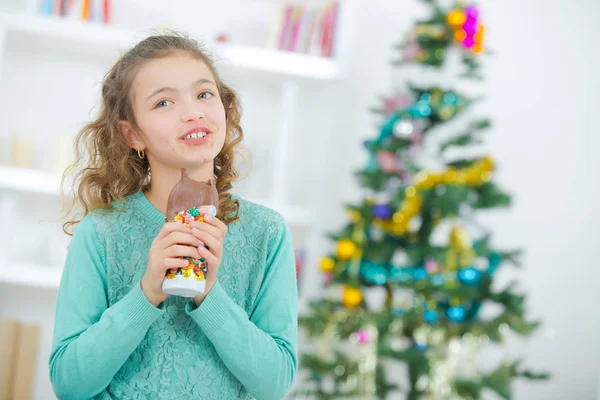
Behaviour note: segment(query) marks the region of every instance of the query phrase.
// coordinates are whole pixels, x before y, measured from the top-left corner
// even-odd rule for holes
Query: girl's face
[[[132,83],[133,96],[131,97],[134,113],[139,130],[134,130],[130,124],[124,121],[120,122],[120,129],[132,147],[139,149],[144,149],[153,171],[186,168],[190,170],[206,169],[210,171],[208,176],[212,177],[213,161],[223,147],[226,134],[226,119],[225,110],[218,92],[215,79],[206,64],[185,53],[177,53],[166,57],[147,62],[140,67]]]

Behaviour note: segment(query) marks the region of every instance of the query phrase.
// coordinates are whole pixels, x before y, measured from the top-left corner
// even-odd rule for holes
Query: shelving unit
[[[41,47],[76,53],[90,53],[98,57],[113,59],[151,32],[137,31],[103,25],[96,23],[89,23],[73,20],[66,20],[52,16],[40,16],[15,13],[0,12],[0,27],[7,37],[23,46]],[[228,66],[279,75],[282,79],[293,78],[324,80],[333,80],[341,77],[338,61],[334,59],[262,48],[212,42],[205,45],[216,54],[220,62]]]
[[[52,289],[57,289],[61,280],[62,268],[59,266],[50,266],[31,264],[16,264],[0,263],[1,282],[23,286],[29,286],[37,288]]]

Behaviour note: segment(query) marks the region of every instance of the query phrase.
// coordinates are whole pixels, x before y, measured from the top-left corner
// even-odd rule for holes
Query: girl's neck
[[[149,202],[159,211],[166,216],[167,201],[172,189],[181,180],[181,169],[158,169],[156,170],[151,170],[151,182],[150,187],[146,190],[145,194]],[[193,169],[188,169],[189,177],[197,181],[211,181],[214,179],[213,172],[213,162],[202,166],[201,168]]]

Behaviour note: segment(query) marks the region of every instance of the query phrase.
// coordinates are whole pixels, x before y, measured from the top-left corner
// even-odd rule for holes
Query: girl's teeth
[[[198,133],[194,133],[186,136],[184,139],[194,139],[203,138],[206,134],[205,132],[202,132]]]

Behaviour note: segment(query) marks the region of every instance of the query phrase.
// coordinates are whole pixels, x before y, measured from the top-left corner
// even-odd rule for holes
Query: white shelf
[[[40,288],[57,289],[60,283],[62,272],[62,268],[55,266],[48,266],[33,264],[16,264],[12,265],[7,263],[0,263],[0,282],[24,286],[31,286]]]
[[[60,195],[60,188],[61,176],[53,173],[30,169],[5,166],[0,166],[0,188],[4,188],[9,189],[26,192],[54,195]]]
[[[46,50],[69,51],[85,54],[92,54],[96,57],[107,57],[116,58],[123,52],[150,33],[124,29],[98,23],[64,19],[53,16],[43,16],[0,12],[0,27],[6,31],[9,39],[17,42],[19,47],[30,46],[41,46]],[[245,69],[273,73],[284,76],[320,80],[330,80],[338,78],[338,66],[335,59],[255,47],[228,44],[206,43],[208,48],[216,53],[219,64]]]
[[[56,196],[60,196],[60,190],[61,176],[58,174],[38,170],[5,166],[0,166],[0,189],[7,189],[30,193],[38,193]],[[253,202],[267,206],[281,213],[289,224],[296,226],[307,226],[315,222],[310,213],[304,208],[291,205],[284,205],[272,204],[258,199],[248,198],[242,197]]]

